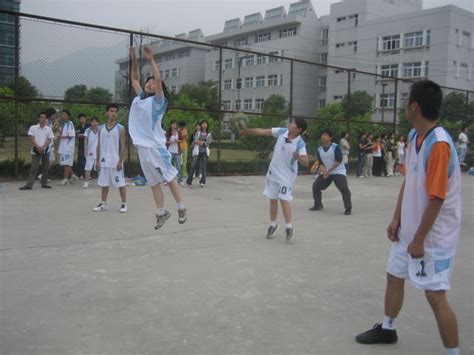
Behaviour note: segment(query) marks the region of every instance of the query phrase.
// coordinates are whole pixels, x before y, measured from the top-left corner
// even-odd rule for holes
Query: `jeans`
[[[193,157],[192,165],[188,175],[187,182],[188,185],[191,185],[193,180],[194,175],[197,170],[202,163],[202,173],[200,183],[204,184],[206,183],[207,171],[207,165],[208,157],[206,152],[200,152],[198,155]]]
[[[80,177],[84,177],[84,172],[86,161],[86,159],[84,155],[84,151],[83,150],[79,150],[78,153],[78,157],[77,176]]]
[[[467,147],[458,147],[458,154],[459,162],[460,164],[464,163],[464,162],[466,155],[467,151]]]
[[[328,188],[333,181],[340,192],[342,196],[343,201],[345,210],[352,210],[351,193],[348,187],[347,178],[345,175],[334,174],[329,176],[328,178],[324,179],[323,175],[319,175],[313,184],[312,191],[313,189],[314,206],[318,208],[322,207],[322,191]]]
[[[177,153],[170,153],[171,155],[171,164],[175,163],[174,164],[174,165],[178,171],[178,180],[179,184],[183,180],[181,162],[181,154]]]
[[[40,161],[42,165],[41,176],[41,185],[46,187],[48,178],[49,160],[49,153],[41,155],[32,155],[32,159],[30,171],[28,180],[25,186],[32,187],[37,176],[38,172]]]
[[[363,170],[365,158],[365,153],[358,153],[357,173],[357,177],[362,176],[363,174]]]

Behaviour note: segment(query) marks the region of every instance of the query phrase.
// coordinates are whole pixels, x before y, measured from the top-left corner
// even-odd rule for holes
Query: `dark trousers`
[[[49,155],[47,151],[44,155],[33,155],[31,165],[29,176],[26,185],[31,188],[33,185],[38,173],[40,162],[42,166],[41,175],[41,185],[46,187],[48,178],[49,160]]]
[[[357,171],[357,177],[363,175],[363,170],[365,158],[365,154],[363,153],[358,153]]]
[[[326,189],[330,186],[333,181],[337,188],[341,193],[344,204],[344,207],[347,211],[352,209],[351,197],[351,193],[348,187],[347,178],[345,175],[340,175],[331,175],[324,180],[323,175],[319,175],[313,184],[313,190],[314,206],[318,208],[322,207],[322,191]]]
[[[379,177],[382,175],[383,165],[383,157],[373,157],[373,168],[372,172],[373,176],[375,176]]]
[[[86,159],[84,155],[84,151],[79,150],[78,153],[78,161],[77,172],[77,176],[80,177],[80,176],[84,177],[84,172],[86,161]]]
[[[206,152],[200,152],[198,155],[193,157],[191,168],[188,174],[187,183],[189,185],[191,185],[193,180],[194,175],[198,170],[200,165],[202,165],[202,170],[200,182],[201,183],[205,184],[206,183],[207,171],[207,165],[208,157]]]

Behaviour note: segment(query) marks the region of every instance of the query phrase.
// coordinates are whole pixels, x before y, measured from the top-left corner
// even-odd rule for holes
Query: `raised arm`
[[[242,136],[266,136],[271,137],[273,136],[272,131],[272,129],[252,128],[254,129],[246,129],[241,131],[240,134]]]
[[[130,48],[131,69],[131,83],[132,87],[137,95],[141,93],[142,89],[140,83],[139,73],[137,59],[136,52],[134,47]]]
[[[149,63],[151,68],[153,77],[154,77],[156,90],[155,94],[157,98],[157,100],[161,100],[164,96],[163,85],[162,87],[161,77],[158,66],[154,59],[152,49],[149,47],[144,47],[144,51],[145,57]]]

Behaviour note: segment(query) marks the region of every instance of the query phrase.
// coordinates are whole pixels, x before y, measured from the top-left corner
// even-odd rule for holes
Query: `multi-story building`
[[[159,64],[161,77],[171,91],[176,92],[185,84],[197,84],[205,79],[204,72],[205,55],[210,51],[209,47],[201,46],[197,44],[191,44],[174,41],[166,41],[155,41],[149,44],[154,52],[155,60]],[[127,97],[128,85],[129,58],[122,58],[116,62],[119,66],[115,76],[115,96],[117,100],[122,101]],[[204,38],[203,33],[199,28],[186,34],[177,35],[176,38],[185,39],[196,42],[203,42]],[[151,68],[143,57],[142,62],[143,64],[140,70],[143,79],[151,74]]]
[[[413,80],[428,78],[442,85],[467,90],[474,90],[473,72],[474,58],[474,14],[452,5],[422,10],[422,0],[345,0],[331,6],[330,15],[322,17],[323,34],[327,33],[327,62],[332,65]],[[328,102],[340,100],[347,94],[348,83],[350,79],[351,91],[362,90],[373,96],[375,119],[392,121],[394,117],[394,107],[401,108],[408,93],[410,84],[399,81],[396,89],[393,80],[372,77],[367,75],[355,74],[348,76],[347,71],[328,69],[326,75],[322,75],[319,79],[327,87],[325,100],[321,98],[321,106]]]
[[[293,82],[291,82],[291,66],[289,61],[284,61],[278,58],[262,55],[256,55],[243,52],[224,50],[221,64],[219,49],[214,49],[207,54],[205,69],[206,80],[218,81],[220,67],[222,64],[222,103],[225,110],[261,111],[265,100],[272,95],[280,95],[285,97],[288,104],[292,102],[293,114],[313,115],[317,107],[315,99],[318,94],[317,78],[319,67],[312,65],[293,63]],[[280,7],[267,10],[264,15],[256,13],[245,16],[243,20],[237,18],[226,21],[223,32],[207,37],[206,42],[218,45],[255,51],[277,56],[283,56],[312,61],[318,56],[320,29],[318,18],[310,1],[305,0],[290,5],[288,13],[284,7]]]
[[[14,16],[2,13],[0,16],[0,33],[2,34],[0,37],[0,86],[15,79],[15,27]],[[19,12],[21,0],[0,0],[0,10],[15,12]]]

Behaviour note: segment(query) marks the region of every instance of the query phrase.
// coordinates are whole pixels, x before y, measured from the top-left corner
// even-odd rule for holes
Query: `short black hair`
[[[70,111],[66,109],[62,110],[62,113],[66,113],[70,118],[71,114]]]
[[[80,117],[85,117],[86,119],[86,115],[83,113],[79,113],[78,115],[78,119],[82,118]]]
[[[439,113],[443,98],[443,94],[440,86],[434,82],[430,80],[424,80],[412,84],[409,95],[409,102],[416,102],[419,106],[424,117],[431,121],[435,121],[439,117]]]
[[[111,108],[116,108],[118,112],[119,110],[119,108],[117,104],[115,103],[109,103],[106,107],[106,111],[107,113],[110,109]]]
[[[302,130],[301,131],[300,134],[304,133],[306,131],[307,127],[307,123],[305,119],[300,117],[294,117],[294,121],[297,127]]]
[[[325,134],[326,134],[330,137],[332,138],[332,133],[329,129],[325,129],[321,132],[320,136],[324,135]]]
[[[99,122],[99,119],[95,116],[94,115],[91,119],[91,122],[95,121]]]
[[[40,117],[42,115],[48,116],[47,115],[45,111],[41,111],[40,113],[39,111],[38,117]]]
[[[160,80],[161,82],[164,95],[164,96],[168,101],[170,100],[170,96],[168,88],[164,81],[161,78]],[[154,76],[148,76],[145,80],[145,85],[149,80],[154,79],[155,79]]]
[[[56,109],[52,108],[47,108],[45,112],[47,117],[49,117],[55,114],[56,114]]]

